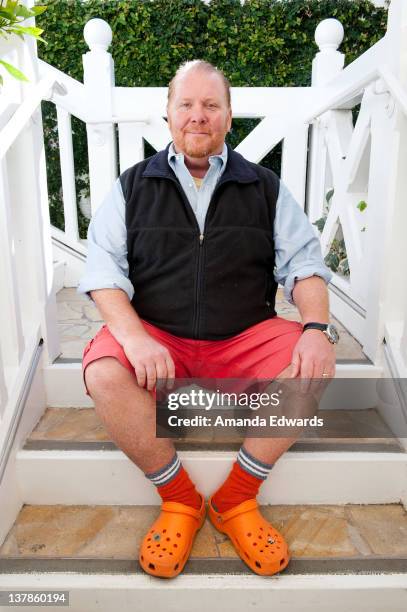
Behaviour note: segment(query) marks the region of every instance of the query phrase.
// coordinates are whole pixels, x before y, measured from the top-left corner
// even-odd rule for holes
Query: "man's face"
[[[227,104],[225,88],[221,78],[215,73],[210,73],[197,69],[191,69],[175,83],[174,91],[167,109],[168,122],[176,151],[181,152],[190,157],[201,158],[221,152],[226,134],[230,130],[232,115],[231,110]]]

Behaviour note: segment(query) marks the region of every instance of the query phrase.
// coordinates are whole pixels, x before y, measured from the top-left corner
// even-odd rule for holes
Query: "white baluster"
[[[92,111],[92,122],[87,123],[89,163],[91,203],[92,213],[94,213],[113,184],[117,176],[117,165],[115,127],[111,122],[113,114],[114,63],[111,55],[107,50],[112,40],[112,32],[110,26],[104,21],[100,19],[91,19],[84,27],[84,37],[91,51],[83,55],[84,82]]]
[[[337,50],[343,39],[344,32],[342,24],[337,19],[327,19],[319,23],[315,31],[315,40],[319,48],[319,52],[317,52],[312,64],[312,86],[324,86],[343,70],[345,56]],[[312,222],[322,216],[326,192],[327,149],[324,140],[325,127],[319,118],[312,126],[311,131],[309,163],[309,178],[307,200],[307,212]]]
[[[58,132],[59,140],[60,160],[63,198],[65,234],[70,241],[75,242],[79,241],[78,221],[76,201],[75,175],[71,120],[71,115],[64,109],[57,107]]]
[[[2,255],[0,259],[0,319],[3,323],[1,334],[1,341],[4,358],[4,367],[12,369],[19,367],[24,350],[24,342],[17,271],[16,266],[16,244],[13,229],[13,221],[10,208],[10,194],[8,184],[6,158],[0,161],[0,242],[2,246]]]

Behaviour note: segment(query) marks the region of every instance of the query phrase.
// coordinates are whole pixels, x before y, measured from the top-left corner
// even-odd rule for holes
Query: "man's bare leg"
[[[158,470],[171,461],[175,451],[173,443],[170,439],[162,438],[156,438],[156,419],[155,402],[150,392],[139,387],[135,377],[119,363],[117,359],[110,357],[103,357],[89,364],[85,372],[86,385],[95,404],[95,411],[103,422],[111,438],[124,453],[145,473],[152,473]]]
[[[274,464],[294,443],[298,439],[298,435],[294,437],[274,438],[260,438],[246,437],[244,440],[243,445],[248,452],[259,460],[269,464]],[[281,379],[291,377],[292,366],[290,365],[281,372],[276,378]]]

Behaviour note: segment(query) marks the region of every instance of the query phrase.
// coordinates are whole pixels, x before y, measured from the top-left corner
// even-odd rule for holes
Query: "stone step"
[[[208,610],[242,612],[254,607],[261,612],[272,609],[282,612],[297,610],[308,612],[341,612],[345,609],[351,612],[385,611],[404,612],[407,602],[407,514],[400,504],[371,506],[350,505],[292,506],[261,506],[262,514],[286,537],[292,557],[288,567],[282,572],[271,577],[257,576],[241,561],[227,537],[215,530],[208,519],[196,537],[190,558],[182,574],[173,580],[165,580],[145,575],[138,563],[138,552],[141,540],[160,511],[156,506],[120,506],[24,505],[0,549],[0,590],[66,591],[69,595],[69,609],[75,612],[102,612],[115,609],[125,612],[136,610],[155,610],[159,612],[204,612]]]
[[[40,568],[44,571],[52,571],[51,567],[64,571],[83,571],[85,562],[94,561],[93,571],[107,573],[111,570],[129,573],[141,571],[137,559],[141,540],[159,513],[159,506],[142,506],[24,505],[0,548],[0,571],[33,571]],[[407,513],[401,504],[353,505],[263,505],[260,512],[282,533],[288,543],[293,558],[287,571],[291,573],[314,572],[313,563],[319,573],[323,567],[325,573],[338,571],[348,573],[370,571],[386,572],[401,571],[407,574]],[[253,573],[239,558],[227,536],[218,532],[207,518],[195,541],[186,572],[192,573]]]
[[[282,456],[273,468],[272,473],[261,488],[259,498],[261,503],[284,504],[405,503],[407,455],[375,411],[339,411],[329,410],[326,417],[331,420],[332,433],[336,434],[338,428],[343,438],[318,438],[318,432],[311,432],[310,437],[303,437]],[[17,474],[23,501],[30,504],[160,504],[160,498],[141,470],[112,442],[93,408],[48,408],[21,450],[17,454]],[[243,438],[237,431],[226,437],[222,432],[207,439],[191,439],[175,440],[175,444],[183,463],[201,492],[208,497],[217,488],[228,474]],[[354,438],[367,428],[373,438]]]
[[[96,333],[104,323],[93,302],[76,292],[76,288],[64,288],[57,293],[57,300],[59,331],[61,347],[61,359],[81,359],[84,346]],[[338,327],[340,338],[336,351],[338,362],[350,361],[370,363],[363,351],[360,344],[346,329],[339,321],[332,317],[332,322]],[[276,299],[276,311],[278,315],[289,320],[300,321],[300,316],[296,307],[285,301],[282,289],[278,289]]]
[[[324,411],[324,435],[323,439],[317,428],[306,430],[301,437],[288,452],[315,451],[381,452],[404,453],[403,448],[374,408],[365,410],[334,410]],[[24,445],[24,450],[113,450],[117,448],[116,444],[110,440],[109,434],[93,408],[55,408],[49,407],[46,411]],[[197,431],[186,432],[186,437],[174,440],[177,450],[235,451],[239,449],[244,436],[233,429],[230,433],[224,429],[217,430],[213,429],[209,432]]]

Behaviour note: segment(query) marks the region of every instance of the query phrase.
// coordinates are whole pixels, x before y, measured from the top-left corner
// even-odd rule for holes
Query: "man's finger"
[[[161,358],[156,360],[155,366],[157,375],[157,380],[166,380],[168,375],[166,361],[163,359],[165,358]]]
[[[302,393],[306,393],[309,391],[310,381],[313,376],[313,362],[309,359],[302,359],[301,361],[300,376],[301,380],[300,387]]]
[[[166,358],[167,371],[168,373],[167,388],[171,389],[174,385],[175,373],[175,365],[171,357],[170,356]]]
[[[156,383],[157,374],[156,369],[154,362],[150,362],[146,364],[147,382],[147,390],[151,391],[154,387]]]
[[[297,377],[300,371],[300,363],[301,365],[299,353],[295,352],[294,352],[292,357],[291,366],[291,378],[293,378]]]
[[[144,388],[146,381],[146,372],[145,368],[143,364],[137,364],[134,369],[135,369],[135,374],[137,379],[137,383],[139,387]]]

